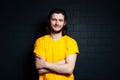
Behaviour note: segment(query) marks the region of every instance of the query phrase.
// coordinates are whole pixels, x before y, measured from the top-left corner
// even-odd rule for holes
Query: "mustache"
[[[57,24],[53,25],[56,26],[60,26]]]

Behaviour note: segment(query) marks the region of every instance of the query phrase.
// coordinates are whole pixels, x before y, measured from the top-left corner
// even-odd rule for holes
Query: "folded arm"
[[[41,58],[36,60],[36,65],[37,67],[36,68],[40,68],[41,71],[42,73],[42,70],[45,68],[47,71],[46,72],[53,71],[53,72],[60,73],[60,74],[72,74],[75,66],[76,58],[77,57],[77,54],[73,54],[68,56],[68,57],[66,57],[66,59],[62,61],[59,62],[56,62],[56,63],[50,63],[50,62],[47,62],[44,60],[44,58],[41,57]],[[63,62],[65,62],[64,64]],[[60,64],[61,63],[61,64]],[[63,64],[62,63],[63,63]]]
[[[42,69],[38,69],[38,73],[41,74],[52,72],[54,72],[46,68],[40,68]],[[55,62],[52,64],[60,65],[61,64],[65,64],[65,60],[60,60],[62,61]]]

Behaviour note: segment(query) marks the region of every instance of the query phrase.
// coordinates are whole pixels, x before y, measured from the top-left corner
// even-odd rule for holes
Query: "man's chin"
[[[52,28],[52,32],[55,33],[60,33],[62,30],[63,29],[59,30],[53,30]]]

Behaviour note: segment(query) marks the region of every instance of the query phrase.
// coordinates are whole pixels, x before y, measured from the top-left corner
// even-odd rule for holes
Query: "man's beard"
[[[55,31],[51,26],[51,32],[54,33],[60,33],[63,29],[64,27],[57,31]]]

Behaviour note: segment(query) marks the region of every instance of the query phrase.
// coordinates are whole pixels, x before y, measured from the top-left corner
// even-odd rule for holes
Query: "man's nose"
[[[57,20],[56,22],[57,26],[59,23]]]

